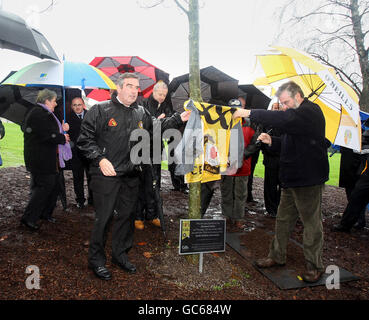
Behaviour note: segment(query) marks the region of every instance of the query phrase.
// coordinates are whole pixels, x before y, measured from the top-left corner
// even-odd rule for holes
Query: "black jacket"
[[[78,166],[82,165],[84,158],[81,152],[77,147],[77,140],[79,136],[82,121],[76,114],[73,110],[66,116],[66,121],[69,125],[70,129],[67,133],[69,134],[71,142],[70,142],[72,153],[72,159],[68,161],[67,160],[66,169],[71,169],[74,165],[78,167]],[[82,117],[85,117],[88,111],[84,109],[84,116]]]
[[[5,129],[3,125],[1,119],[0,122],[0,139],[2,139],[5,135]]]
[[[64,134],[60,133],[58,125],[54,117],[51,113],[40,106],[36,105],[27,117],[26,123],[24,125],[24,155],[25,165],[28,171],[35,174],[52,174],[58,172],[59,168],[59,161],[57,155],[57,144],[65,144],[66,140]]]
[[[158,109],[158,101],[157,101],[153,98],[153,94],[151,94],[148,98],[143,101],[143,106],[149,111],[152,116],[156,118],[163,113],[168,117],[172,116],[173,112],[173,108],[169,100],[168,101],[167,97]]]
[[[132,173],[137,168],[131,161],[130,156],[130,152],[134,143],[130,142],[131,132],[136,129],[146,129],[152,136],[153,124],[153,119],[148,111],[135,103],[128,108],[117,101],[116,94],[112,96],[112,100],[102,102],[93,106],[86,115],[82,122],[80,134],[76,144],[86,158],[92,161],[91,165],[91,173],[100,172],[99,168],[99,162],[104,158],[109,159],[118,175],[123,175]],[[169,128],[179,127],[182,123],[180,115],[176,112],[173,116],[162,121],[162,130]]]
[[[325,183],[329,177],[329,167],[327,151],[328,144],[325,138],[325,118],[319,106],[305,99],[298,108],[284,111],[251,110],[250,120],[279,129],[282,137],[272,137],[272,149],[276,150],[280,149],[280,179],[283,187],[287,188],[292,187],[300,187],[317,185]]]

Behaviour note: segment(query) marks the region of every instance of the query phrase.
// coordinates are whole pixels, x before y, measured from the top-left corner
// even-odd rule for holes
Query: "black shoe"
[[[188,194],[189,192],[190,191],[186,188],[182,188],[184,189],[180,189],[181,192],[185,194]]]
[[[336,232],[341,232],[350,233],[350,228],[345,227],[340,224],[336,224],[338,225],[334,225],[331,229],[331,231]]]
[[[89,266],[89,269],[93,269],[92,270],[97,277],[103,280],[109,280],[113,277],[112,276],[109,270],[104,266],[93,267]]]
[[[45,220],[51,223],[56,223],[57,220],[55,218],[51,217],[41,217],[42,220]]]
[[[364,229],[366,224],[365,223],[361,223],[357,222],[353,227],[354,228],[357,230],[361,230]]]
[[[84,209],[85,205],[84,206],[84,202],[79,202],[76,204],[77,208],[82,209]]]
[[[35,223],[30,222],[26,221],[23,217],[21,220],[21,223],[31,230],[34,231],[36,231],[41,227]]]
[[[112,258],[112,263],[118,266],[125,271],[131,274],[136,273],[136,267],[127,260],[123,263],[122,263],[118,261],[114,258]]]

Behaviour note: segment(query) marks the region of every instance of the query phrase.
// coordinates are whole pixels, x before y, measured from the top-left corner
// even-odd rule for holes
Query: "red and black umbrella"
[[[141,95],[146,98],[149,97],[152,92],[153,87],[157,81],[161,80],[168,84],[169,80],[169,74],[156,67],[137,56],[118,56],[114,57],[95,57],[90,63],[90,65],[95,66],[106,74],[114,82],[118,79],[119,75],[126,72],[135,72],[139,77]],[[110,99],[109,91],[103,90],[94,90],[86,96],[89,98],[100,101]]]

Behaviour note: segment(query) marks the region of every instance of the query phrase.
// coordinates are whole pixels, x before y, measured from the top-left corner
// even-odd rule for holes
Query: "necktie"
[[[83,117],[82,119],[82,114],[78,114],[78,116],[82,121]]]

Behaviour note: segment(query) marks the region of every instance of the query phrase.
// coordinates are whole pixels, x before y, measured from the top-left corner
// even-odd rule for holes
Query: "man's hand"
[[[162,119],[166,117],[165,113],[160,114],[157,118],[158,119]]]
[[[99,163],[99,165],[100,169],[104,176],[116,176],[116,173],[114,168],[112,164],[108,159],[104,158]]]
[[[66,143],[71,141],[70,140],[69,134],[64,134],[66,142]]]
[[[246,109],[237,108],[237,110],[233,113],[232,118],[234,119],[238,118],[249,117],[251,111]]]
[[[67,130],[68,132],[70,128],[68,123],[65,123],[63,119],[62,123],[62,127],[63,131],[67,132]]]
[[[266,133],[261,133],[257,139],[258,140],[262,141],[264,143],[269,145],[270,147],[272,143],[272,139],[270,135]]]
[[[184,122],[188,121],[191,113],[191,111],[185,111],[181,113],[181,120]]]

